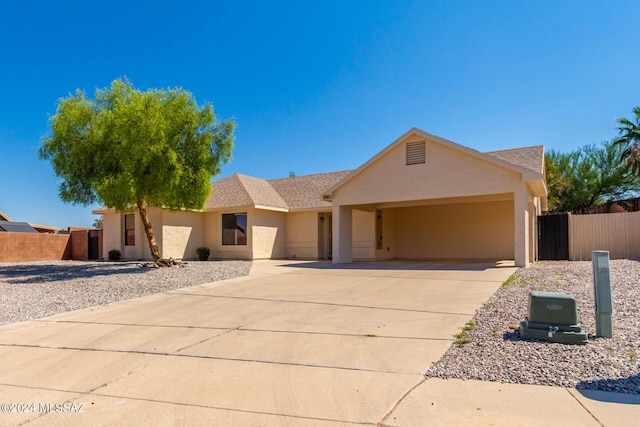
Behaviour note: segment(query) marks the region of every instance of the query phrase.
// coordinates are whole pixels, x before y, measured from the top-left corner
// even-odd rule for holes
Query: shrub
[[[196,252],[200,261],[207,261],[210,255],[210,249],[207,247],[198,247],[196,250]]]
[[[116,261],[121,259],[121,253],[120,251],[116,249],[113,249],[108,252],[108,259],[111,261]]]

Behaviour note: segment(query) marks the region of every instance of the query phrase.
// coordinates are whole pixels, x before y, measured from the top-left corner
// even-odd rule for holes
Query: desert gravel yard
[[[251,261],[227,261],[187,262],[184,267],[158,268],[142,267],[140,262],[93,262],[71,261],[44,261],[21,263],[0,263],[0,325],[20,322],[44,317],[60,313],[166,291],[243,276],[249,273]]]
[[[615,310],[612,316],[613,338],[596,338],[594,297],[591,262],[539,262],[526,269],[521,269],[512,276],[477,313],[460,337],[470,341],[453,345],[442,358],[427,371],[426,377],[469,379],[510,383],[550,385],[640,394],[640,262],[631,260],[611,260],[612,296]],[[574,296],[577,302],[579,321],[589,336],[589,343],[584,346],[519,340],[517,327],[527,313],[528,295],[530,291],[566,292]]]

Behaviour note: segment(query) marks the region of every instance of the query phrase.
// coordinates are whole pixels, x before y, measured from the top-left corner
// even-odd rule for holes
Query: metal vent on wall
[[[426,164],[426,145],[424,141],[419,142],[406,143],[406,165]]]

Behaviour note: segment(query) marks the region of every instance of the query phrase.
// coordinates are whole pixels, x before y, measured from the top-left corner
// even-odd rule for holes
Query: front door
[[[332,213],[328,213],[327,228],[327,259],[332,259]]]
[[[328,260],[332,258],[332,213],[320,213],[318,216],[318,258]]]

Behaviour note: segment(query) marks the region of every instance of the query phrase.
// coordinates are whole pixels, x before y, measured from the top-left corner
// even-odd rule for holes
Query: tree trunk
[[[160,255],[159,250],[151,224],[147,214],[147,207],[146,202],[143,200],[137,203],[140,215],[141,220],[143,224],[145,232],[147,236],[152,257],[153,257],[154,261],[158,261],[160,259]]]

